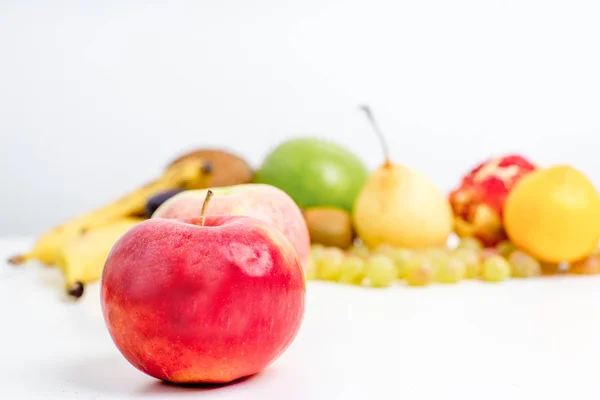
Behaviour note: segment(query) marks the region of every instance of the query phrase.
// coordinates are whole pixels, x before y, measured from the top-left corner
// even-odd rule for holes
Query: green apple
[[[347,149],[333,142],[322,139],[306,137],[301,137],[284,142],[269,153],[254,177],[255,182],[269,184],[283,190],[302,208],[321,206],[331,206],[338,207],[351,211],[356,197],[363,186],[368,175],[368,171],[362,161],[354,154]]]

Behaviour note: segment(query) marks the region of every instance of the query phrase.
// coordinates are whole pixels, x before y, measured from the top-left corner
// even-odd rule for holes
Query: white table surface
[[[600,277],[573,277],[514,280],[498,285],[474,282],[417,289],[399,286],[381,290],[359,288],[309,281],[307,292],[307,308],[303,326],[296,340],[282,357],[262,373],[225,387],[183,388],[164,384],[137,371],[120,355],[107,333],[101,316],[98,284],[90,285],[81,301],[73,303],[61,297],[62,280],[58,270],[35,265],[14,267],[0,263],[0,302],[2,309],[0,328],[0,399],[71,398],[102,399],[150,398],[157,399],[203,398],[220,399],[462,399],[600,399]],[[0,239],[0,259],[25,249],[31,241],[20,239]]]

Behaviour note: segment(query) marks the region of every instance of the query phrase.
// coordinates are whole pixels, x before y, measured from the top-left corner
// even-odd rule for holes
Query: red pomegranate
[[[469,172],[462,180],[459,187],[451,192],[449,198],[455,217],[455,232],[460,237],[474,237],[481,241],[487,248],[495,245],[506,238],[502,223],[502,214],[506,198],[510,191],[523,176],[535,170],[536,166],[522,156],[515,154],[511,154],[501,157],[497,157],[482,162]]]

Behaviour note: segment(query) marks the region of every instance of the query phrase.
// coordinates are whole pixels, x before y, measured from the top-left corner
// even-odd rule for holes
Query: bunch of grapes
[[[508,241],[499,243],[495,248],[484,248],[480,242],[473,238],[463,238],[455,249],[440,247],[416,250],[382,245],[374,249],[370,249],[362,245],[356,245],[347,250],[319,245],[313,245],[311,262],[307,272],[307,279],[323,280],[352,285],[379,287],[388,287],[399,281],[409,286],[426,286],[434,283],[455,284],[468,279],[478,279],[489,282],[501,282],[509,278],[525,278],[547,273],[555,273],[560,271],[560,266],[541,263],[533,257],[515,247]],[[571,265],[571,272],[579,274],[600,274],[600,254],[596,254]]]

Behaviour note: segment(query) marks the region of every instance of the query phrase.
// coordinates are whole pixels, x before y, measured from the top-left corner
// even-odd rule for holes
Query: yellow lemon
[[[558,263],[564,261],[571,262],[587,256],[597,248],[600,235],[600,198],[594,186],[583,173],[569,166],[559,165],[533,172],[527,175],[512,189],[505,203],[503,219],[506,231],[511,241],[518,247],[543,262]]]

